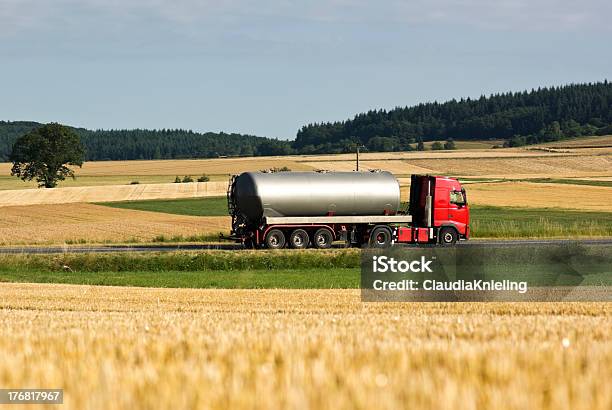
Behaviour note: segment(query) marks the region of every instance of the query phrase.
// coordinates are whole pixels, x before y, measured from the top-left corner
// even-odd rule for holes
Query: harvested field
[[[525,178],[600,177],[604,174],[612,176],[612,155],[600,155],[578,156],[573,155],[559,156],[526,156],[489,158],[485,156],[479,157],[462,157],[458,152],[456,158],[438,158],[424,159],[416,156],[412,159],[378,160],[371,160],[365,159],[360,162],[360,169],[382,169],[400,175],[416,173],[429,173],[441,175],[470,176],[476,176],[492,178]],[[305,162],[311,166],[329,170],[350,171],[355,169],[355,161],[341,160],[343,161],[319,161]]]
[[[121,209],[89,204],[69,204],[65,205],[37,205],[0,208],[0,244],[59,244],[63,243],[151,241],[162,236],[169,238],[177,236],[189,237],[193,236],[212,235],[227,231],[230,224],[229,217],[200,217]]]
[[[360,303],[358,290],[186,290],[56,285],[6,284],[0,285],[0,356],[0,385],[63,388],[66,408],[293,408],[441,408],[445,407],[517,409],[534,408],[609,409],[612,405],[612,392],[606,387],[612,370],[611,307],[605,303],[526,304],[476,303]]]
[[[295,171],[316,169],[321,167],[310,163],[323,162],[350,161],[355,162],[355,153],[347,154],[313,155],[305,155],[266,157],[222,158],[190,160],[144,160],[122,161],[99,161],[85,162],[82,168],[76,168],[77,176],[163,176],[190,175],[197,176],[203,173],[210,174],[229,174],[278,167],[286,166]],[[363,160],[377,161],[375,160],[428,159],[480,158],[542,157],[566,156],[569,154],[518,148],[506,149],[476,149],[452,151],[396,152],[364,152],[359,156]],[[10,176],[10,163],[0,163],[0,175]],[[569,155],[581,155],[579,150]]]
[[[612,176],[612,148],[572,148],[559,150],[548,147],[530,147],[524,148],[490,149],[477,149],[450,151],[400,152],[365,152],[360,155],[362,169],[384,169],[399,175],[415,173],[430,173],[463,176],[501,177],[508,178],[543,177],[555,178]],[[59,186],[68,187],[119,184],[125,185],[135,181],[145,184],[171,182],[175,176],[190,175],[196,177],[205,173],[211,176],[213,181],[226,181],[228,175],[237,173],[285,166],[294,171],[324,169],[338,171],[351,171],[355,169],[355,154],[348,154],[205,159],[197,160],[106,161],[86,162],[82,169],[77,169],[77,179],[62,182]],[[10,176],[10,164],[0,162],[0,189],[35,188],[35,182],[23,182]]]
[[[381,169],[396,174],[428,173],[432,170],[422,167],[415,166],[410,162],[395,160],[391,161],[375,160],[360,160],[360,170],[370,170]],[[345,161],[311,162],[305,163],[317,169],[324,169],[330,171],[354,171],[356,168],[356,164],[354,160],[352,161]]]
[[[475,158],[490,158],[536,157],[547,156],[545,157],[563,156],[567,156],[567,153],[558,153],[554,152],[530,150],[522,148],[508,148],[504,149],[483,149],[461,150],[439,151],[420,151],[398,152],[364,152],[360,153],[360,159],[365,160],[400,160],[423,159]],[[320,155],[316,155],[289,157],[285,158],[295,158],[300,161],[308,163],[312,162],[339,161],[355,161],[355,153],[346,153],[348,154]],[[570,155],[579,155],[577,152]]]
[[[604,174],[612,174],[612,156],[568,156],[564,157],[503,158],[491,159],[484,158],[474,159],[442,159],[425,161],[421,160],[408,161],[410,165],[428,167],[431,171],[445,175],[472,176],[495,178],[524,178],[535,177],[554,178],[600,176]]]
[[[211,174],[229,174],[286,166],[293,170],[311,170],[309,166],[301,164],[296,161],[299,157],[286,156],[282,157],[256,157],[186,160],[143,160],[121,161],[97,161],[85,162],[82,168],[76,168],[76,176],[102,176],[135,175],[145,176],[149,175],[158,176],[162,175],[175,176]],[[0,175],[10,175],[10,163],[0,163]]]
[[[217,182],[206,182],[154,184],[125,185],[59,188],[28,190],[8,190],[0,191],[0,207],[9,206],[43,204],[77,203],[90,202],[105,202],[135,200],[181,198],[220,196],[226,195],[227,181],[219,181]]]
[[[517,182],[504,182],[498,183],[470,184],[468,190],[468,200],[471,204],[496,206],[573,209],[587,211],[610,211],[612,199],[612,188],[597,186],[537,183]]]
[[[64,181],[60,182],[59,187],[76,187],[97,186],[120,185],[134,185],[136,181],[139,184],[153,184],[174,183],[176,176],[166,175],[128,175],[94,176],[84,176],[80,175],[75,179],[69,178]],[[0,175],[0,190],[35,189],[37,185],[36,181],[23,181],[14,177]],[[228,181],[228,175],[208,175],[211,181]],[[200,175],[191,175],[195,181]],[[180,179],[186,175],[179,175]]]
[[[551,142],[543,144],[538,144],[538,146],[551,147],[565,148],[566,147],[570,148],[591,147],[608,147],[612,146],[612,135],[605,135],[607,136],[586,137],[576,138],[558,141]]]

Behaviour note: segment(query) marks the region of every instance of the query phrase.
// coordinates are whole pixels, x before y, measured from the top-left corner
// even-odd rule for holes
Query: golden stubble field
[[[215,181],[213,182],[174,183],[100,186],[72,187],[62,188],[36,189],[0,190],[0,207],[42,204],[86,203],[160,199],[170,199],[195,198],[217,196],[225,196],[228,185],[227,181]]]
[[[526,207],[541,208],[574,209],[585,211],[593,211],[610,212],[612,208],[612,188],[603,186],[576,185],[544,183],[508,182],[496,183],[472,184],[467,185],[468,199],[471,204],[505,207]]]
[[[229,230],[230,217],[202,217],[122,209],[90,204],[56,204],[54,205],[41,205],[0,207],[0,245],[81,243],[128,242],[149,242],[161,235],[168,239],[177,236],[184,237],[206,235],[215,235]]]
[[[53,189],[23,189],[31,186],[8,176],[8,164],[0,164],[0,206],[85,202],[95,202],[211,196],[222,196],[226,192],[228,175],[249,170],[257,170],[278,166],[287,166],[293,170],[305,170],[324,169],[336,171],[351,171],[355,169],[354,156],[347,154],[339,155],[191,160],[89,162],[77,173],[83,179],[59,184],[72,186]],[[478,178],[508,179],[557,178],[605,181],[612,177],[612,147],[573,149],[560,152],[535,149],[464,150],[449,152],[367,153],[362,155],[361,170],[381,169],[389,171],[400,177],[403,185],[409,183],[406,176],[413,173]],[[581,193],[585,188],[575,185],[557,185],[559,192],[572,192],[571,196],[581,198],[580,202],[570,201],[552,205],[546,203],[548,189],[542,189],[542,184],[532,183],[520,187],[521,192],[528,189],[533,197],[540,197],[547,206],[558,206],[562,208],[589,209],[589,197]],[[172,175],[198,175],[203,172],[215,172],[211,182],[182,184],[158,183],[170,179]],[[483,191],[495,189],[498,197],[509,197],[513,192],[512,186],[487,184]],[[151,182],[129,186],[129,181],[136,179]],[[517,201],[516,206],[533,206],[529,200]],[[480,202],[480,197],[474,197],[479,205],[496,205],[488,202]],[[610,193],[610,187],[603,187],[600,191]],[[472,183],[470,189],[483,184]],[[81,183],[86,186],[73,186]]]
[[[476,148],[481,145],[475,143],[467,146],[474,148],[453,151],[395,152],[362,152],[361,157],[361,169],[384,169],[403,176],[414,172],[450,174],[460,176],[551,177],[579,176],[590,177],[605,174],[611,176],[612,136],[561,141],[564,146],[560,148],[546,145],[534,147],[494,149]],[[186,160],[150,160],[85,162],[82,168],[76,168],[77,181],[64,181],[60,186],[127,184],[136,180],[142,183],[153,183],[172,182],[174,176],[192,175],[196,177],[205,173],[212,176],[214,180],[225,180],[227,175],[276,167],[287,167],[294,171],[300,171],[321,169],[350,171],[355,168],[355,153],[331,155],[306,155],[263,157],[225,158]],[[10,176],[10,163],[0,163],[0,189],[14,189],[33,188],[33,183],[24,183]]]
[[[396,304],[360,303],[357,290],[187,290],[24,284],[1,284],[0,295],[0,385],[11,388],[26,387],[65,388],[65,408],[118,409],[160,408],[295,408],[394,408],[611,409],[612,393],[608,385],[612,374],[611,305],[604,303],[535,304],[531,303],[412,303]]]

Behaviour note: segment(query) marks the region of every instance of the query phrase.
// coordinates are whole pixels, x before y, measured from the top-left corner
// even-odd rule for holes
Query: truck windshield
[[[462,191],[450,191],[450,203],[458,205],[465,205],[466,202],[464,194]]]

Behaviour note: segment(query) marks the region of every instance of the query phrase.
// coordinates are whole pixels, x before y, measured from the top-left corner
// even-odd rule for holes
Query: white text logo
[[[432,260],[428,260],[422,255],[420,260],[409,261],[401,260],[397,261],[393,257],[381,256],[373,256],[373,272],[385,273],[388,272],[395,273],[418,272],[424,273],[425,272],[434,273],[429,266],[432,262]]]

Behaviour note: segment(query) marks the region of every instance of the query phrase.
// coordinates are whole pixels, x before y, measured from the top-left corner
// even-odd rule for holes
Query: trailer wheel
[[[374,228],[371,233],[370,238],[370,246],[377,248],[386,248],[391,246],[392,242],[392,235],[391,231],[388,227],[384,226],[380,226]]]
[[[266,246],[270,249],[280,249],[284,247],[286,241],[284,233],[280,230],[276,229],[271,229],[266,236]]]
[[[313,242],[315,247],[321,249],[327,249],[332,246],[333,238],[333,234],[329,229],[325,228],[319,228],[315,233],[313,237]]]
[[[439,243],[443,246],[451,246],[455,245],[458,239],[458,234],[456,229],[452,227],[443,227],[439,230],[438,237]]]
[[[304,249],[308,247],[309,243],[309,238],[308,234],[305,230],[301,229],[295,229],[291,234],[289,239],[289,243],[292,248],[297,249]]]

